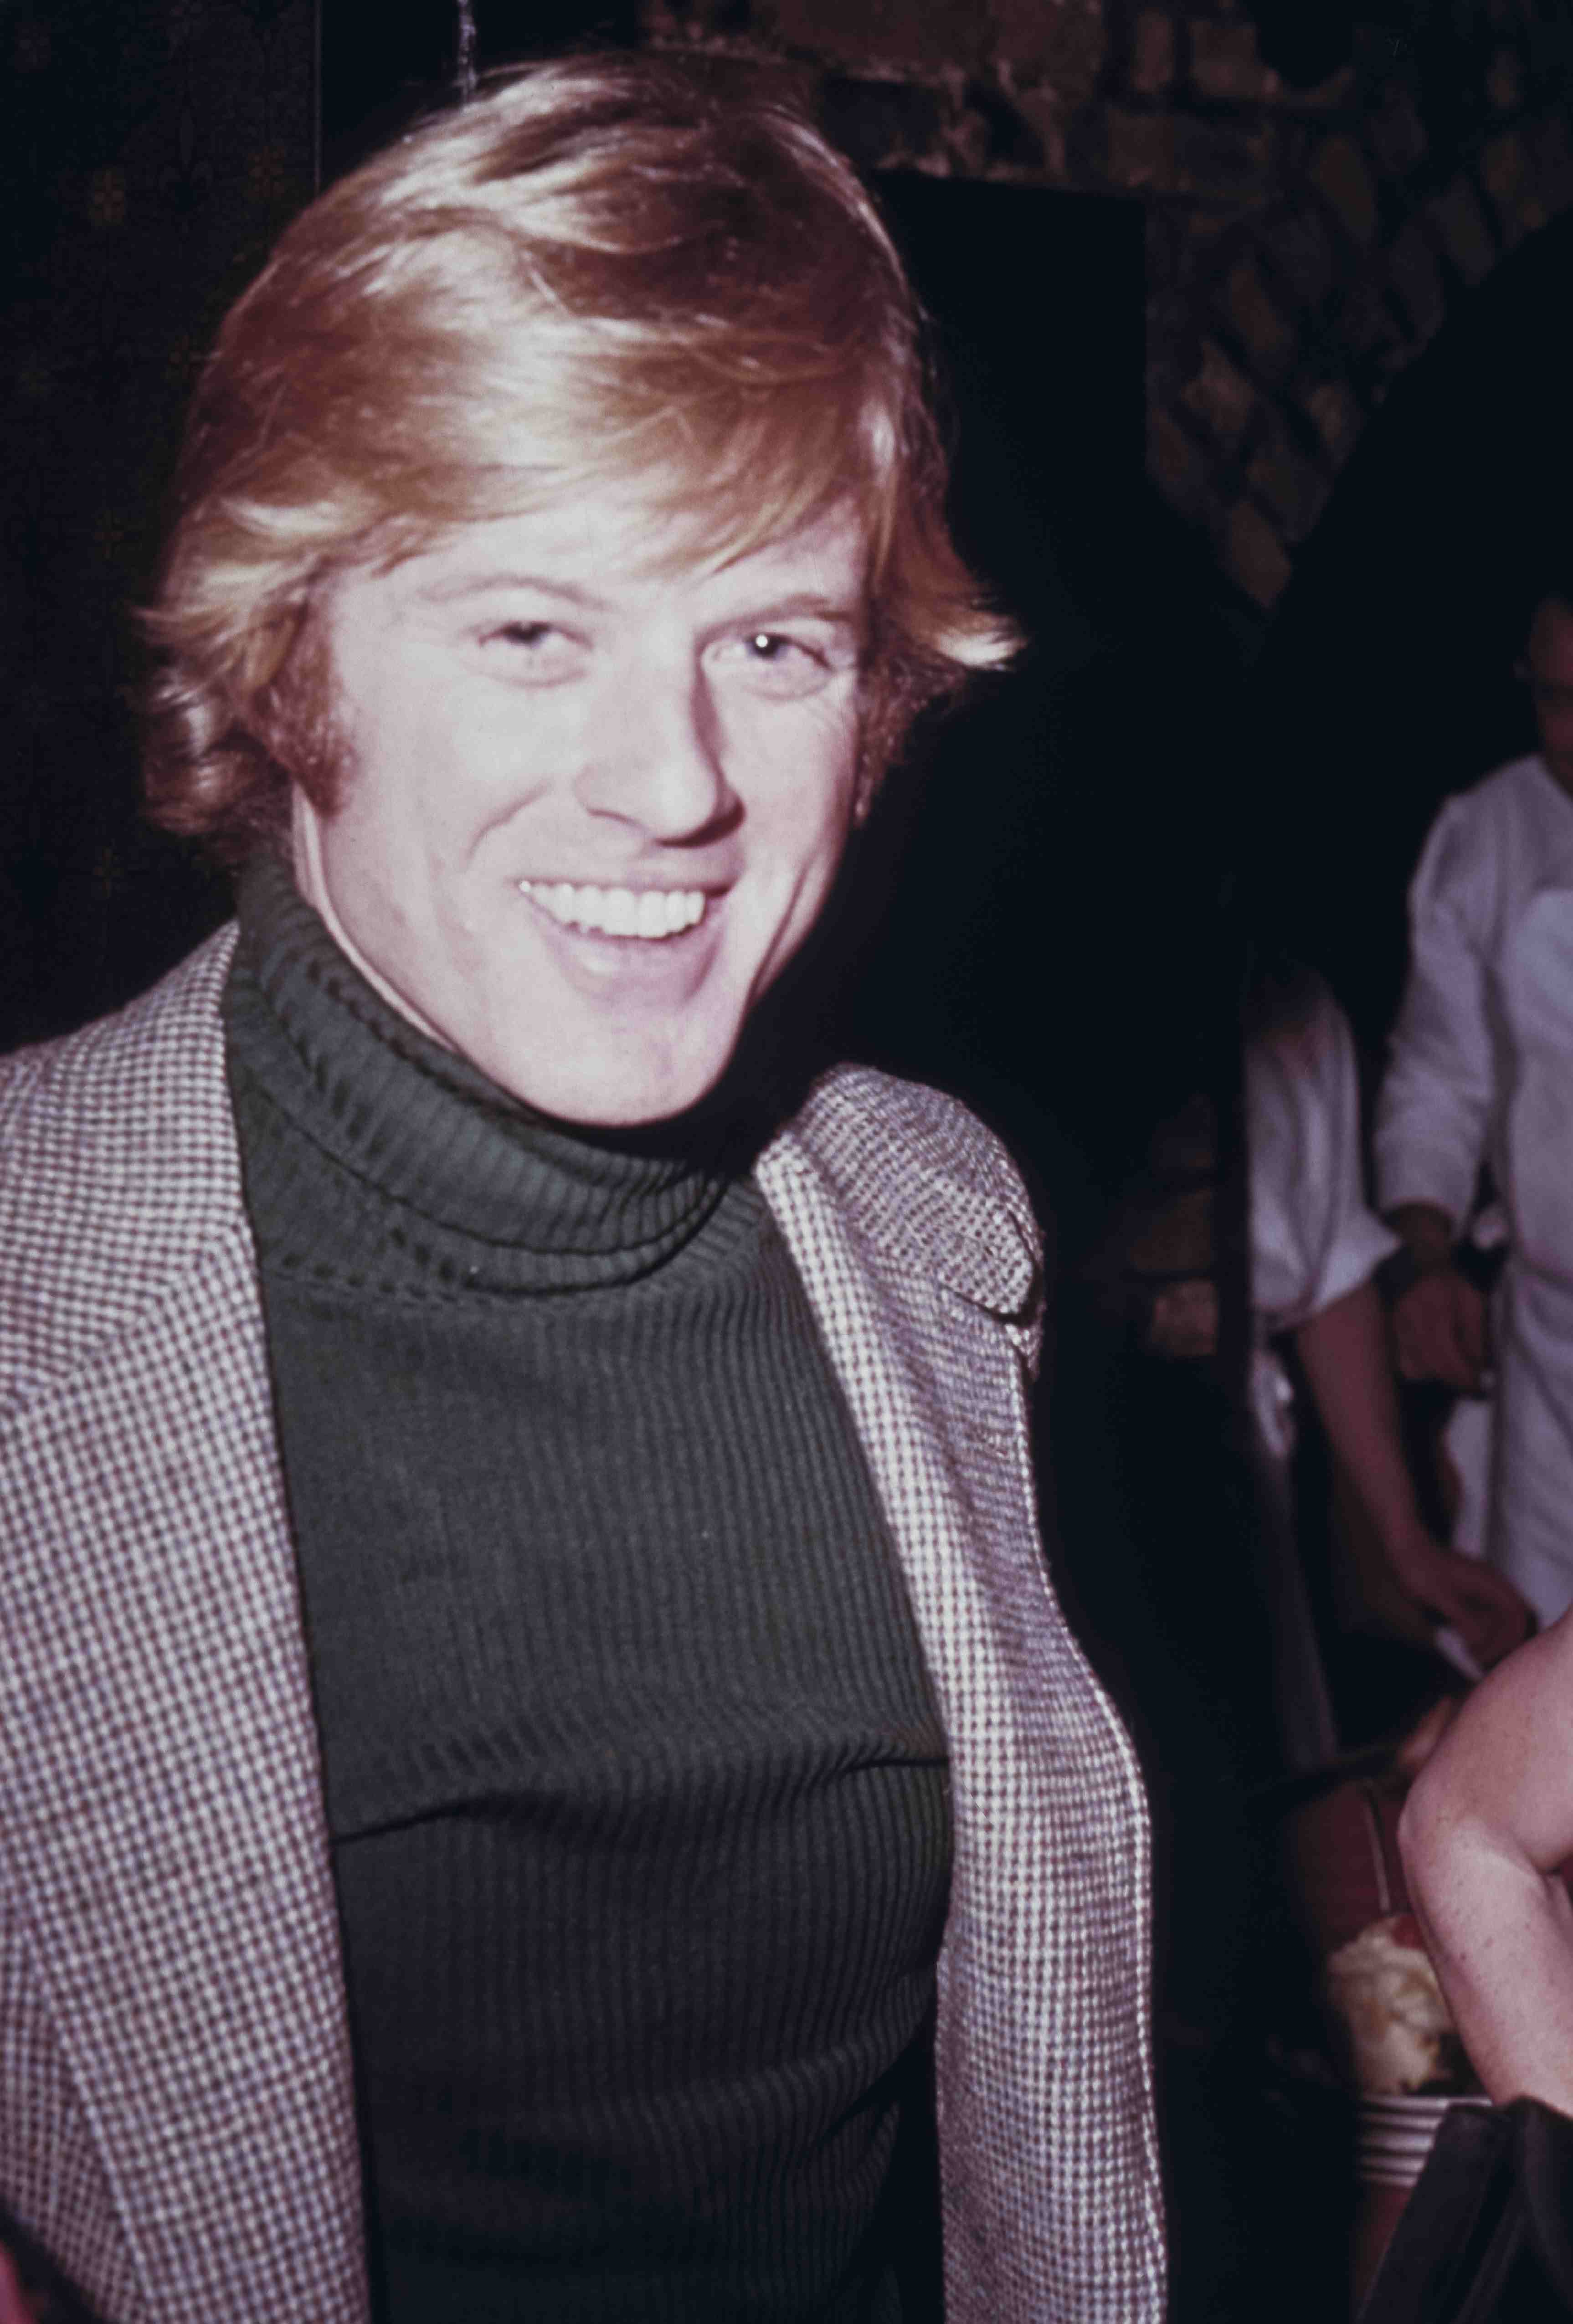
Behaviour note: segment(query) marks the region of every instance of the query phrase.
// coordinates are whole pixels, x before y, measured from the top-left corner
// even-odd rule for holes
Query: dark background
[[[168,484],[190,383],[223,314],[312,189],[316,135],[315,14],[309,0],[59,0],[55,5],[0,5],[0,1047],[66,1028],[147,985],[225,912],[227,890],[138,816],[135,696],[146,669],[133,611],[151,589]]]
[[[1573,591],[1573,431],[1568,417],[1565,326],[1573,272],[1573,220],[1554,221],[1505,260],[1397,383],[1363,437],[1302,558],[1265,640],[1252,689],[1242,865],[1253,910],[1329,973],[1368,1044],[1379,1042],[1398,997],[1403,963],[1403,890],[1440,798],[1535,744],[1528,696],[1513,674],[1533,600],[1551,579]]]

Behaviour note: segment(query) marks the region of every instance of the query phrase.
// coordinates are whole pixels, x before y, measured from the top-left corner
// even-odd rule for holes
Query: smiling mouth
[[[697,926],[704,918],[709,899],[704,890],[629,889],[524,880],[518,882],[519,890],[565,929],[645,941],[660,941],[678,936]]]

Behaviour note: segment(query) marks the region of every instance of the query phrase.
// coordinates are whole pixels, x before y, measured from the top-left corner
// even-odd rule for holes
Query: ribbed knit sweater
[[[744,1167],[712,1120],[657,1138],[592,1136],[539,1118],[404,1022],[355,973],[277,863],[258,862],[242,883],[242,936],[225,999],[227,1051],[309,1643],[363,2117],[373,2280],[387,2324],[911,2323],[934,2294],[924,2053],[950,1868],[946,1749],[886,1519],[790,1256]]]

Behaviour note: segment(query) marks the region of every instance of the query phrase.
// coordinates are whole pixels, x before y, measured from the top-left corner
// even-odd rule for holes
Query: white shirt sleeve
[[[1489,830],[1467,798],[1446,803],[1429,838],[1411,888],[1411,970],[1391,1046],[1391,1062],[1377,1102],[1374,1141],[1379,1201],[1384,1212],[1409,1201],[1434,1204],[1461,1230],[1469,1216],[1488,1134],[1494,1095],[1494,1056],[1487,1012],[1485,945],[1495,872]]]
[[[1330,994],[1321,988],[1291,1019],[1246,1045],[1245,1082],[1249,1177],[1253,1311],[1265,1335],[1295,1328],[1364,1283],[1398,1240],[1369,1210],[1363,1196],[1357,1073],[1349,1027]]]

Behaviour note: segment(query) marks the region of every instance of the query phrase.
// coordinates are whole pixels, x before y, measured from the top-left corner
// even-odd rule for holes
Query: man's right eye
[[[547,621],[520,620],[505,622],[487,631],[481,641],[488,668],[503,679],[514,678],[526,683],[549,683],[571,674],[579,666],[583,653],[583,641]]]

